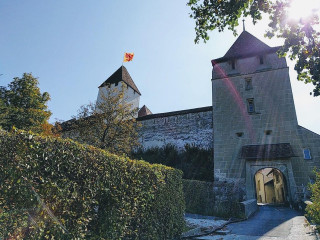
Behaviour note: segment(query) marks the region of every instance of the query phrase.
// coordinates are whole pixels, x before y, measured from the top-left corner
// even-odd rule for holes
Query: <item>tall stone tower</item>
[[[141,94],[139,90],[135,84],[127,70],[124,66],[122,66],[117,70],[106,80],[99,86],[99,90],[97,99],[97,103],[103,101],[103,96],[106,96],[112,90],[116,88],[116,89],[120,90],[121,86],[121,83],[126,85],[125,95],[124,98],[126,102],[132,106],[132,109],[138,109],[139,107],[140,98]]]
[[[215,179],[221,181],[240,181],[245,186],[247,199],[255,198],[255,183],[254,177],[258,170],[265,168],[277,168],[284,176],[287,187],[285,194],[288,201],[297,199],[298,186],[306,186],[312,173],[312,167],[316,165],[303,154],[311,150],[318,156],[320,141],[319,135],[298,126],[289,75],[289,70],[285,58],[279,58],[276,53],[279,47],[270,47],[244,30],[225,55],[212,61],[213,70],[212,75],[213,124],[214,128],[214,171]],[[308,134],[317,141],[318,146],[313,146],[312,140],[308,138]]]

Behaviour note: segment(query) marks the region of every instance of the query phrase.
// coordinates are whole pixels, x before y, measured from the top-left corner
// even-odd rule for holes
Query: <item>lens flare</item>
[[[298,20],[299,20],[302,18],[306,18],[314,13],[318,13],[319,15],[320,5],[320,1],[318,0],[292,0],[290,4],[290,6],[288,10],[288,15],[289,19]]]

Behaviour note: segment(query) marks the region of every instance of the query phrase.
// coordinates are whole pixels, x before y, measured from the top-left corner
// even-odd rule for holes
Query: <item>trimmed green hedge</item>
[[[183,179],[183,186],[185,198],[186,208],[186,212],[189,213],[204,215],[224,217],[239,217],[241,213],[240,208],[239,202],[243,200],[241,189],[234,184],[230,183],[226,183],[220,182],[221,183],[208,182],[193,180],[189,180]]]
[[[184,199],[182,190],[181,171],[160,165],[152,165],[142,161],[134,161],[124,157],[120,157],[90,146],[79,144],[70,140],[65,140],[54,138],[46,138],[23,132],[8,133],[0,130],[0,238],[29,239],[172,239],[178,237],[184,228]]]
[[[161,164],[175,168],[180,169],[183,173],[183,178],[188,179],[206,181],[213,181],[214,177],[213,170],[214,170],[213,163],[213,149],[203,149],[193,145],[186,144],[183,149],[178,150],[176,146],[171,144],[166,145],[161,147],[154,147],[146,149],[140,148],[133,152],[132,155],[137,159],[142,159],[150,163],[154,163]]]

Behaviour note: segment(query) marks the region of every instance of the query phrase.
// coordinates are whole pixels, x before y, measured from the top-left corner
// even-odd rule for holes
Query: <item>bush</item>
[[[140,148],[132,154],[134,158],[143,159],[150,163],[156,163],[165,165],[173,167],[182,170],[184,179],[189,179],[205,181],[213,181],[213,153],[212,149],[202,149],[198,147],[191,145],[185,145],[184,149],[180,151],[177,148],[177,147],[171,144],[168,144],[162,147],[156,147],[145,149]]]
[[[241,215],[239,202],[243,200],[243,193],[241,187],[234,183],[214,182],[208,182],[193,180],[187,180],[183,179],[183,186],[185,198],[186,206],[186,212],[195,214],[215,216],[224,217],[238,217]]]
[[[160,165],[154,165],[141,161],[134,161],[124,157],[120,157],[90,146],[79,144],[70,140],[64,140],[55,138],[35,136],[30,133],[22,132],[8,133],[0,130],[0,238],[23,239],[171,239],[179,236],[184,227],[183,215],[184,211],[184,203],[181,179],[182,173],[178,170]]]
[[[320,172],[315,172],[316,176],[316,180],[314,184],[310,184],[309,187],[311,191],[312,197],[311,195],[312,204],[308,205],[307,204],[306,210],[307,216],[311,218],[312,222],[316,224],[317,226],[318,232],[320,229]]]

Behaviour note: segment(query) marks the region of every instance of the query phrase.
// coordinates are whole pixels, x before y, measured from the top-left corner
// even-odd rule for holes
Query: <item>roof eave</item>
[[[232,57],[223,57],[216,59],[211,60],[212,66],[214,66],[218,63],[221,63],[236,59],[240,59],[245,58],[256,56],[263,54],[272,53],[277,52],[281,47],[282,46],[279,46],[275,47],[269,47],[271,48],[263,51],[260,51],[254,52],[247,54],[242,54],[236,55]]]

